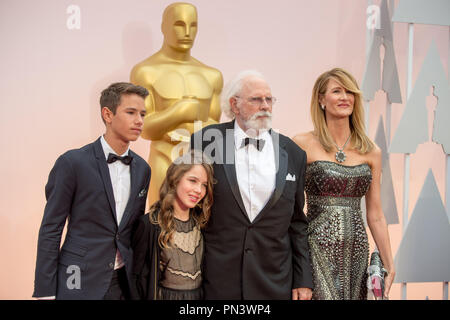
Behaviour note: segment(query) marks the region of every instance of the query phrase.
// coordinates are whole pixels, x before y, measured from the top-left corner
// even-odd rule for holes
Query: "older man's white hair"
[[[239,94],[243,86],[245,79],[251,77],[256,77],[261,79],[265,81],[264,76],[259,71],[255,70],[244,70],[236,76],[229,82],[227,84],[222,91],[220,100],[221,108],[225,115],[231,119],[235,119],[235,115],[232,110],[229,99],[234,96]]]

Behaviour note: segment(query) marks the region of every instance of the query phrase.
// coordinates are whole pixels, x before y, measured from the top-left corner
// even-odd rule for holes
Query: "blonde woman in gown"
[[[361,198],[366,195],[367,222],[372,236],[379,251],[384,265],[388,272],[385,279],[385,296],[388,296],[395,274],[387,225],[382,211],[380,196],[381,151],[366,135],[364,129],[364,118],[361,93],[353,76],[343,69],[336,68],[322,74],[314,85],[311,103],[311,116],[314,127],[314,131],[296,135],[293,139],[307,154],[307,167],[305,180],[308,226],[308,240],[310,249],[314,283],[313,299],[340,300],[367,299],[367,272],[369,253],[368,237],[365,228],[360,208]]]

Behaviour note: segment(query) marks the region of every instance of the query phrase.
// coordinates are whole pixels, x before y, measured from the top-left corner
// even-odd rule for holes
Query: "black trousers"
[[[103,299],[106,300],[130,300],[130,291],[127,277],[125,267],[121,268],[113,271],[113,274],[110,285]]]

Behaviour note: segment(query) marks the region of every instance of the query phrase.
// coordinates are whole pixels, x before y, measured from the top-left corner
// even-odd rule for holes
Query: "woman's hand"
[[[392,269],[388,271],[387,275],[385,277],[385,283],[384,298],[387,299],[385,298],[389,299],[389,295],[392,284],[394,280],[395,275],[395,271],[392,267]]]

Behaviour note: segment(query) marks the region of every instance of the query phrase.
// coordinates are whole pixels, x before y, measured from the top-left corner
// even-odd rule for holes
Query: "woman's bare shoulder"
[[[377,167],[381,167],[382,161],[382,152],[380,148],[374,143],[374,147],[370,151],[365,154],[366,161],[370,166],[373,169]]]
[[[292,139],[295,143],[303,149],[306,149],[308,145],[309,146],[310,146],[312,142],[316,140],[316,138],[312,131],[308,132],[307,132],[296,134]]]

